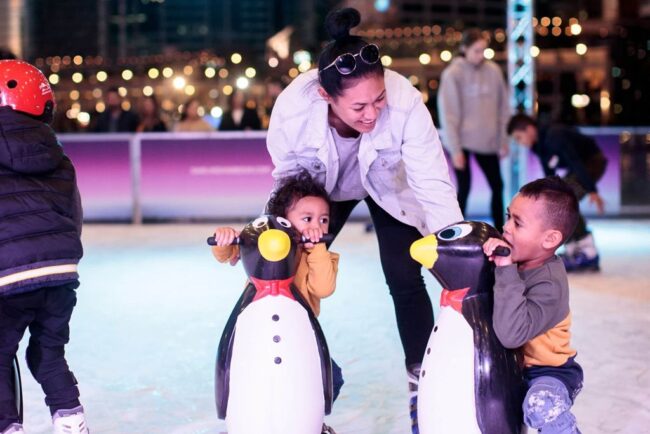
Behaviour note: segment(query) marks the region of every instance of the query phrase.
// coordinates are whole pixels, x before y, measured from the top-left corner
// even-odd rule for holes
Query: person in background
[[[140,104],[140,114],[139,119],[140,121],[136,129],[136,132],[165,132],[168,130],[166,125],[162,118],[161,119],[159,106],[157,100],[154,95],[142,97]]]
[[[16,59],[17,57],[12,51],[5,47],[0,46],[0,60],[9,60]]]
[[[281,93],[284,88],[284,84],[280,79],[272,78],[268,78],[265,82],[265,93],[263,101],[263,107],[262,128],[267,130],[270,121],[270,117],[277,98]]]
[[[55,111],[53,120],[50,125],[55,132],[60,133],[70,133],[79,132],[81,128],[77,120],[68,118],[67,111],[71,108],[68,101],[67,103],[64,99],[57,98],[56,106],[57,110]]]
[[[484,52],[488,45],[488,40],[479,29],[470,29],[464,32],[461,44],[461,56],[455,58],[442,73],[438,95],[438,107],[444,145],[450,154],[457,180],[458,190],[458,199],[461,211],[465,214],[471,183],[470,159],[472,155],[484,174],[492,191],[491,202],[491,214],[494,226],[500,231],[504,223],[503,182],[501,175],[499,159],[509,153],[507,141],[506,126],[509,116],[508,92],[502,72],[498,64],[484,58]]]
[[[598,192],[597,184],[604,174],[607,166],[607,160],[593,138],[583,135],[576,129],[561,125],[552,125],[548,127],[540,127],[532,117],[524,114],[517,114],[510,119],[506,130],[520,145],[532,150],[540,159],[544,172],[547,176],[554,175],[557,169],[567,169],[565,179],[571,187],[579,201],[588,196],[589,202],[593,203],[600,214],[604,213],[604,201]],[[560,255],[564,262],[567,271],[599,271],[599,256],[592,233],[588,230],[583,216],[580,213],[575,231],[566,241],[564,255]]]
[[[221,123],[219,127],[219,131],[232,131],[255,130],[261,129],[261,121],[255,109],[247,106],[246,96],[242,90],[236,88],[229,97],[229,106],[227,111],[223,115]]]
[[[199,114],[200,103],[197,99],[191,98],[183,105],[180,119],[173,130],[176,132],[209,132],[214,131],[213,127],[204,119]]]
[[[96,117],[94,125],[91,129],[94,132],[108,133],[125,132],[135,132],[139,122],[137,116],[129,110],[124,110],[122,106],[122,99],[117,88],[111,87],[106,91],[105,98],[105,110]]]

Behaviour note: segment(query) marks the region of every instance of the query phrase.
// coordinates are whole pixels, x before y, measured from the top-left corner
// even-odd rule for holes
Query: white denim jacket
[[[425,236],[450,224],[463,220],[456,197],[456,191],[449,177],[449,171],[437,131],[419,93],[407,79],[393,71],[385,70],[387,105],[381,112],[373,132],[362,134],[359,149],[359,162],[362,184],[375,202],[397,220],[415,227]],[[273,176],[275,180],[305,169],[331,193],[336,184],[339,165],[337,150],[328,122],[328,104],[318,93],[317,71],[313,70],[300,75],[280,94],[272,111],[267,138],[267,147],[275,166]]]

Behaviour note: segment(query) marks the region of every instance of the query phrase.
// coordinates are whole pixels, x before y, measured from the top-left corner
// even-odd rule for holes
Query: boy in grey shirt
[[[491,238],[483,245],[484,253],[496,264],[495,275],[493,324],[496,335],[506,348],[523,347],[525,367],[524,374],[529,387],[523,404],[524,418],[527,425],[546,434],[579,434],[575,418],[570,409],[582,386],[583,374],[581,367],[575,361],[576,351],[570,347],[570,335],[571,315],[569,307],[569,291],[566,271],[562,262],[555,254],[556,249],[572,235],[578,219],[578,202],[570,186],[559,177],[553,176],[534,181],[522,187],[508,208],[503,239]],[[494,256],[496,246],[508,246],[512,253],[506,257]]]

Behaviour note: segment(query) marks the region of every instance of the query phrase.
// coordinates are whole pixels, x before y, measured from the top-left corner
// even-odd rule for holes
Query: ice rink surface
[[[80,383],[81,397],[92,433],[163,433],[167,434],[218,433],[225,431],[225,424],[217,419],[214,401],[214,375],[215,353],[224,324],[242,290],[245,276],[242,268],[217,264],[204,240],[213,232],[213,225],[197,224],[193,225],[85,225],[84,231],[85,256],[80,266],[81,283],[66,357]],[[650,220],[592,220],[591,225],[601,252],[601,273],[570,276],[573,323],[573,343],[585,372],[585,386],[573,407],[583,433],[650,433]],[[365,233],[361,223],[349,223],[331,248],[341,254],[337,292],[322,303],[320,320],[333,356],[342,368],[346,384],[327,421],[340,434],[409,434],[407,380],[391,302],[380,267],[375,236]],[[50,419],[41,391],[27,371],[24,359],[25,339],[19,351],[24,384],[26,433],[51,433]],[[440,287],[427,272],[427,281],[434,306],[438,304]]]

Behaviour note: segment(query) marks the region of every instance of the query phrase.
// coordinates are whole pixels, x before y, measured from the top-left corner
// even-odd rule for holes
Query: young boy
[[[54,433],[88,433],[75,377],[68,367],[64,354],[64,346],[69,340],[69,321],[76,302],[76,289],[79,285],[77,265],[83,253],[80,239],[82,213],[74,166],[65,155],[54,133],[47,123],[51,121],[54,108],[54,98],[47,80],[39,70],[25,62],[14,60],[2,60],[0,64],[0,433],[24,433],[15,402],[15,391],[11,388],[12,362],[24,332],[29,326],[31,336],[26,352],[27,366],[44,391],[53,419]]]
[[[595,204],[599,213],[604,213],[604,201],[598,193],[596,185],[606,170],[607,160],[593,139],[580,133],[576,129],[558,125],[545,128],[538,127],[534,119],[524,114],[517,114],[511,118],[506,131],[521,145],[530,149],[539,156],[546,176],[554,175],[557,169],[568,169],[565,178],[580,202],[588,194],[589,201]],[[599,257],[592,234],[588,231],[583,217],[580,213],[575,231],[567,240],[565,246],[565,254],[561,256],[567,271],[599,271]]]
[[[571,314],[569,307],[569,292],[567,276],[563,263],[555,254],[556,249],[571,235],[578,220],[578,202],[570,186],[558,177],[549,177],[534,181],[522,187],[509,206],[502,239],[491,238],[483,245],[484,253],[496,264],[495,275],[493,324],[497,337],[506,348],[517,348],[523,346],[525,366],[524,375],[529,387],[523,405],[525,424],[546,434],[579,434],[575,418],[569,410],[582,386],[583,371],[575,360],[576,352],[570,345]],[[495,256],[493,252],[498,245],[510,248],[511,254],[506,257]]]
[[[338,268],[339,255],[327,250],[326,245],[318,242],[329,229],[329,219],[330,201],[324,187],[315,182],[308,173],[302,172],[296,175],[282,179],[267,204],[267,213],[286,218],[299,233],[312,242],[302,244],[299,262],[294,281],[298,290],[310,306],[316,317],[320,311],[320,300],[334,293]],[[228,227],[218,227],[215,231],[216,246],[212,247],[213,254],[219,262],[235,265],[239,258],[239,247],[230,245],[239,234],[235,229]],[[336,399],[344,382],[340,368],[332,359],[333,389],[333,399]],[[330,433],[331,428],[324,426],[323,433]]]

